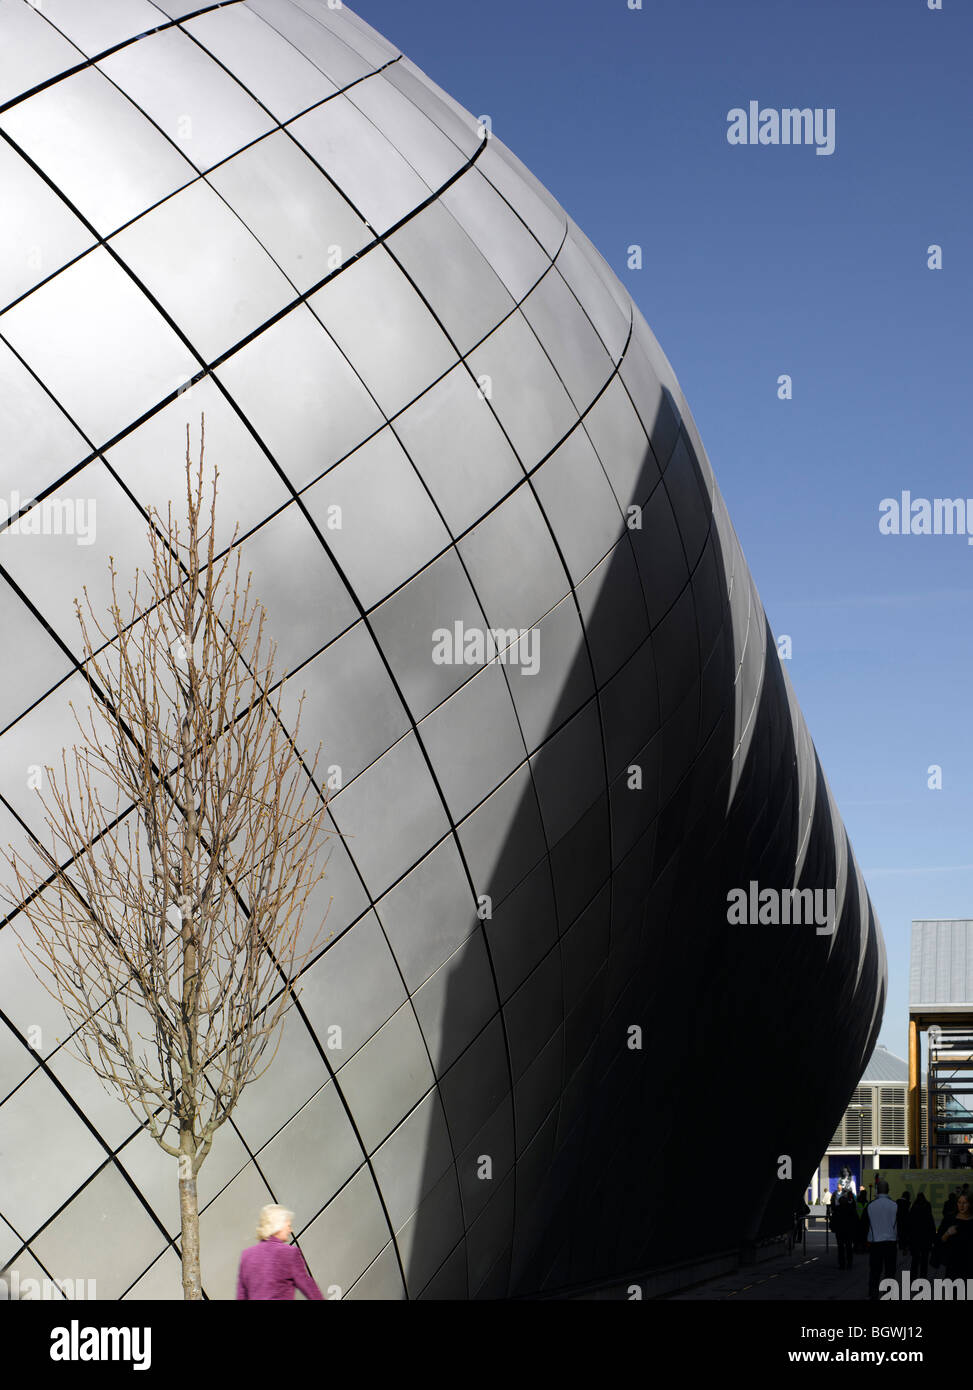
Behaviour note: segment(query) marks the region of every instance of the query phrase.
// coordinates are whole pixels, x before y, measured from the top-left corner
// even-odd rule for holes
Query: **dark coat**
[[[830,1224],[836,1238],[840,1241],[854,1240],[859,1224],[859,1218],[855,1201],[846,1201],[841,1200],[832,1203],[830,1214]]]
[[[899,1234],[900,1242],[905,1240],[908,1228],[908,1220],[911,1208],[911,1201],[904,1195],[897,1199],[896,1204],[898,1214],[897,1221],[897,1227]]]
[[[909,1245],[912,1250],[929,1250],[936,1237],[936,1228],[932,1208],[928,1203],[912,1204],[908,1215],[906,1228]]]
[[[973,1278],[973,1217],[963,1221],[954,1216],[945,1218],[938,1229],[939,1247],[945,1268],[947,1278]],[[952,1227],[956,1227],[956,1234],[943,1241],[944,1233]]]

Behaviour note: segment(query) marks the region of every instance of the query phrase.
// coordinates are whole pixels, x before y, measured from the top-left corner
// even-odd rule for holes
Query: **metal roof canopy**
[[[910,1017],[930,1015],[927,1022],[937,1021],[931,1016],[938,1014],[950,1015],[967,1013],[973,1022],[973,919],[938,919],[934,920],[914,920],[912,924],[909,1001]]]
[[[908,1080],[908,1064],[906,1060],[898,1057],[882,1045],[877,1044],[859,1081],[858,1085],[883,1084],[905,1084]]]

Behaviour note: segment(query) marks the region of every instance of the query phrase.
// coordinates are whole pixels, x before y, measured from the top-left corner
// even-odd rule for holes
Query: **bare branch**
[[[325,941],[323,920],[303,945],[303,918],[327,868],[318,861],[325,838],[326,789],[317,777],[321,750],[307,758],[299,744],[301,703],[294,727],[285,729],[281,706],[287,683],[278,679],[264,610],[242,574],[237,529],[223,554],[216,547],[219,471],[214,468],[208,503],[204,495],[204,431],[194,463],[187,426],[184,517],[150,511],[151,565],[135,574],[125,595],[113,560],[108,614],[96,614],[87,593],[76,604],[91,704],[75,712],[77,744],[56,769],[47,768],[41,793],[47,834],[27,856],[6,852],[20,908],[15,924],[26,959],[68,1018],[76,1052],[106,1085],[116,1090],[166,1154],[188,1160],[194,1177],[245,1087],[273,1063],[296,977]]]

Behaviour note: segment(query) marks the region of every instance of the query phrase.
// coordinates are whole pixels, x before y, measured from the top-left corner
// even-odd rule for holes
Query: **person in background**
[[[850,1168],[845,1166],[841,1169],[837,1185],[837,1190],[839,1193],[845,1191],[850,1191],[853,1197],[856,1196],[856,1184]]]
[[[855,1200],[858,1219],[858,1229],[856,1234],[855,1247],[856,1251],[862,1254],[866,1253],[868,1237],[867,1199],[864,1192],[859,1192]]]
[[[889,1196],[889,1183],[882,1178],[876,1183],[877,1195],[867,1206],[869,1257],[869,1299],[876,1302],[879,1298],[879,1286],[882,1278],[895,1278],[896,1268],[897,1221],[898,1214],[896,1205]]]
[[[947,1279],[973,1279],[973,1211],[970,1197],[965,1193],[959,1194],[953,1216],[943,1220],[938,1233]]]
[[[905,1192],[896,1200],[897,1214],[898,1242],[900,1251],[906,1253],[909,1248],[908,1222],[911,1199],[909,1192]]]
[[[297,1288],[310,1300],[323,1300],[323,1295],[310,1274],[299,1249],[291,1243],[293,1213],[278,1205],[268,1205],[261,1210],[257,1231],[257,1244],[244,1250],[240,1262],[236,1297],[238,1301],[276,1300],[293,1300]]]
[[[831,1229],[835,1236],[838,1248],[838,1269],[851,1269],[853,1262],[853,1252],[859,1219],[854,1198],[849,1190],[835,1194],[835,1199],[831,1206],[830,1219]]]
[[[811,1213],[806,1198],[801,1197],[795,1209],[794,1216],[794,1221],[793,1242],[796,1244],[801,1242],[804,1233],[806,1217]]]
[[[910,1275],[912,1279],[927,1277],[930,1251],[936,1236],[936,1228],[932,1209],[924,1194],[920,1192],[908,1211],[907,1226],[908,1243],[911,1256]]]

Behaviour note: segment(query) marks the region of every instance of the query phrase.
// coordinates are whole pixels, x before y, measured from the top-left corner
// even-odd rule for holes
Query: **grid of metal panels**
[[[144,0],[1,0],[0,70],[0,381],[1,487],[42,500],[97,503],[98,543],[0,532],[0,573],[9,660],[0,697],[0,833],[18,845],[41,828],[26,772],[72,739],[68,700],[85,696],[71,602],[83,583],[103,600],[109,552],[124,574],[144,559],[144,508],[178,494],[186,425],[205,411],[208,447],[223,472],[222,515],[241,522],[243,553],[296,687],[308,690],[303,734],[343,769],[329,887],[331,943],[306,972],[275,1068],[244,1099],[201,1172],[203,1275],[207,1296],[231,1296],[238,1254],[264,1201],[287,1202],[314,1276],[350,1297],[487,1297],[580,1281],[742,1234],[707,1228],[688,1237],[667,1192],[678,1170],[680,1065],[714,1077],[714,1123],[744,1126],[751,1146],[813,1160],[876,1035],[884,996],[884,949],[862,882],[683,395],[644,318],[588,240],[510,151],[349,10],[314,0],[252,0],[189,6]],[[168,1160],[74,1059],[7,926],[0,930],[0,1263],[61,1278],[86,1263],[102,1297],[178,1297],[176,1182]],[[727,932],[725,888],[760,874],[784,885],[837,887],[835,936]],[[440,665],[430,660],[429,635],[454,624],[538,631],[543,658],[535,675],[510,664]],[[840,1018],[846,1056],[814,1114],[795,1117],[765,1104],[783,1062],[790,1081]],[[774,1160],[732,1208],[772,1224],[779,1193]],[[760,1080],[745,1105],[728,1102],[742,1069]],[[338,1055],[325,1042],[335,1023],[344,1031]]]

